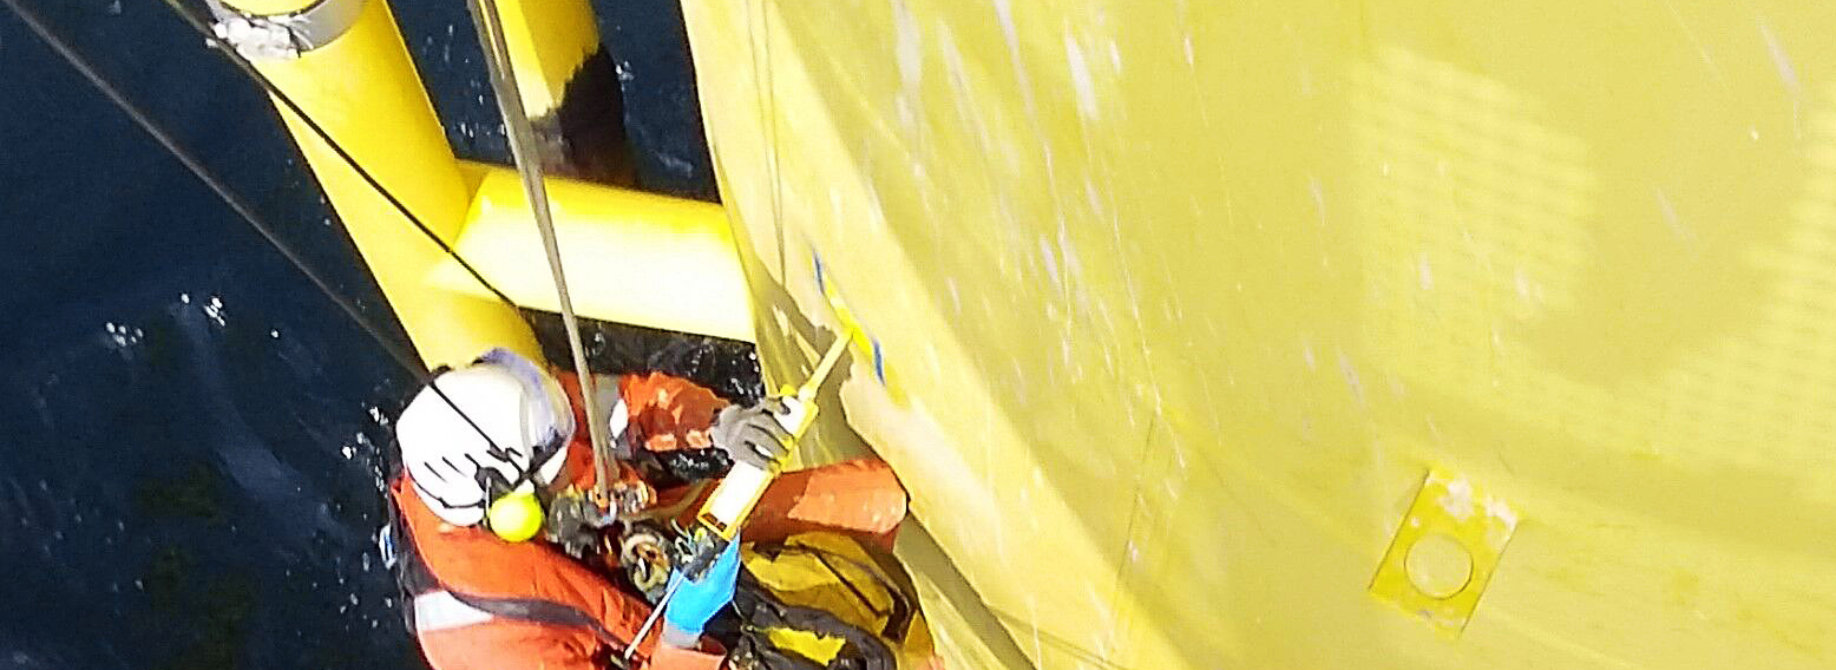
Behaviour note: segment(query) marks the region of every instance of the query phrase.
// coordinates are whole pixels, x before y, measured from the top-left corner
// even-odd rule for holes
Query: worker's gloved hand
[[[733,600],[739,568],[739,542],[737,536],[705,571],[700,580],[685,580],[680,571],[670,579],[674,582],[683,582],[676,589],[664,612],[665,628],[663,641],[674,646],[688,648],[695,646],[708,621]]]
[[[717,416],[710,431],[711,441],[737,462],[744,462],[762,468],[787,455],[791,432],[785,425],[792,413],[795,400],[791,398],[770,398],[750,406],[727,406]]]

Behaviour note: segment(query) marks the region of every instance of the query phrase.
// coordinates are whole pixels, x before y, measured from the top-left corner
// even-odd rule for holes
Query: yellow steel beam
[[[563,259],[577,314],[585,317],[747,341],[753,341],[751,302],[724,210],[716,205],[551,177],[547,182]],[[553,281],[541,264],[544,253],[516,172],[501,167],[467,165],[482,174],[466,227],[457,244],[458,253],[520,305],[551,311],[558,309]],[[427,283],[463,293],[484,296],[483,288],[449,258],[431,269]]]
[[[256,61],[256,66],[331,134],[333,138],[438,235],[449,242],[459,237],[471,196],[385,2],[370,0],[354,26],[330,43],[294,58]],[[300,120],[283,107],[282,116],[420,355],[430,365],[465,363],[490,346],[506,346],[531,356],[540,354],[529,328],[514,309],[491,298],[434,286],[424,281],[433,268],[447,257]],[[227,0],[236,9],[258,15],[292,12],[310,3],[291,0]]]
[[[532,119],[553,114],[562,104],[567,85],[589,57],[602,47],[593,14],[587,0],[500,0],[497,4],[523,104]],[[619,123],[620,119],[605,119],[607,123]]]

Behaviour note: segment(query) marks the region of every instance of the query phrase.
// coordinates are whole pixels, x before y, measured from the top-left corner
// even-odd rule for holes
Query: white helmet
[[[531,362],[505,349],[492,349],[467,368],[442,373],[417,394],[402,413],[396,427],[403,462],[411,482],[431,509],[444,521],[461,527],[479,524],[493,499],[525,486],[546,487],[558,477],[566,460],[566,447],[575,429],[572,409],[558,382]]]

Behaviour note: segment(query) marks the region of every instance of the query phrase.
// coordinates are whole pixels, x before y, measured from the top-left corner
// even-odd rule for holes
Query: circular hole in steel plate
[[[1418,539],[1411,547],[1405,560],[1405,569],[1410,581],[1418,591],[1432,598],[1441,599],[1449,598],[1461,592],[1471,580],[1473,567],[1471,555],[1459,541],[1445,534],[1433,533]]]

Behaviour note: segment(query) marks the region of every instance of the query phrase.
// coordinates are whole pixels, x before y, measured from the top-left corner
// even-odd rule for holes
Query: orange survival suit
[[[437,670],[597,670],[615,665],[651,612],[650,604],[616,586],[603,575],[544,542],[507,543],[481,527],[455,527],[440,520],[422,500],[404,471],[390,485],[398,521],[393,525],[397,575],[407,595],[405,615],[430,665]],[[889,467],[877,460],[864,459],[786,473],[771,484],[742,533],[746,541],[775,541],[806,530],[842,531],[885,546],[905,514],[906,496]],[[619,391],[629,412],[633,443],[652,449],[691,448],[709,445],[706,431],[725,402],[706,389],[684,379],[653,373],[619,377]],[[719,668],[725,653],[705,638],[701,649],[690,650],[661,645],[654,630],[639,646],[635,667],[656,670],[710,670]],[[567,467],[556,487],[570,483],[584,490],[594,485],[593,448],[581,429],[568,446]],[[557,374],[572,402],[578,426],[585,420],[575,378]],[[633,472],[621,464],[626,477]]]

